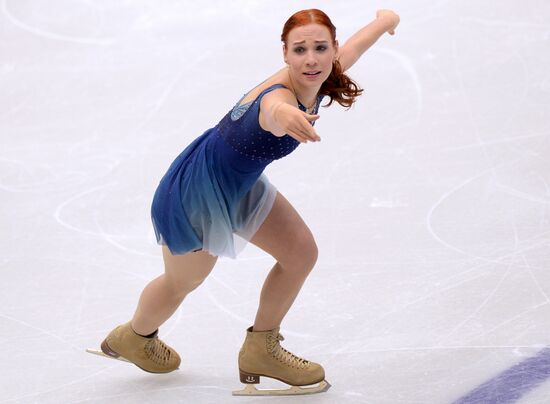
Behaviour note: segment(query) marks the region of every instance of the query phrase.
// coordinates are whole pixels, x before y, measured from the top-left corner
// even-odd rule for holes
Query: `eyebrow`
[[[301,40],[303,41],[298,41],[293,43],[293,45],[297,45],[305,43],[305,40]],[[328,43],[328,41],[326,40],[316,40],[315,43]]]

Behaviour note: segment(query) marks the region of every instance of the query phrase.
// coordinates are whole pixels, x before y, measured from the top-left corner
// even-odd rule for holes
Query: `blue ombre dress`
[[[297,148],[299,142],[288,135],[277,137],[259,126],[259,108],[262,97],[274,89],[285,87],[281,83],[265,88],[252,102],[240,105],[243,96],[215,127],[208,130],[196,139],[175,159],[162,179],[155,193],[151,211],[157,242],[166,245],[173,254],[183,254],[190,251],[202,250],[214,255],[235,258],[256,232],[271,210],[277,191],[262,172],[268,164],[287,155]],[[322,96],[318,99],[313,113],[317,113]],[[305,107],[299,103],[299,108],[305,112]]]

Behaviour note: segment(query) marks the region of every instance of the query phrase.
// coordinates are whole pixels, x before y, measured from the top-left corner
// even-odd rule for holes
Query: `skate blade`
[[[326,380],[322,380],[318,385],[311,387],[292,386],[288,388],[284,389],[258,389],[252,384],[247,384],[245,388],[241,390],[233,391],[231,395],[238,396],[271,396],[294,395],[300,395],[313,394],[325,392],[332,386]]]
[[[86,349],[86,352],[100,356],[107,358],[121,361],[129,363],[131,363],[131,362],[124,358],[120,356],[116,358],[112,356],[107,355],[100,350],[88,349]]]

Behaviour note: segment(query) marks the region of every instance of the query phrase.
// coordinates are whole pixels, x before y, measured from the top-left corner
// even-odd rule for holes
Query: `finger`
[[[306,125],[301,127],[299,132],[309,140],[312,141],[320,141],[320,137],[317,134],[315,130],[310,124],[306,124]]]
[[[293,133],[296,133],[302,143],[307,143],[307,141],[312,141],[311,137],[304,131],[302,130],[297,130]]]
[[[313,115],[303,114],[306,119],[304,120],[299,120],[294,123],[289,129],[297,133],[302,137],[308,140],[313,141],[320,141],[320,137],[317,134],[313,126],[307,118],[307,117],[311,117],[312,121],[318,119],[320,115]]]
[[[304,112],[303,115],[309,122],[315,121],[320,118],[320,115],[316,114],[308,114]]]
[[[317,140],[314,135],[313,137],[312,135],[308,128],[313,128],[307,123],[303,126],[299,126],[299,125],[292,128],[291,127],[290,133],[295,135],[296,140],[301,141],[299,142],[305,143],[308,141],[317,141]]]
[[[289,133],[294,133],[298,135],[303,139],[311,141],[319,141],[320,137],[316,133],[311,123],[307,120],[301,120],[294,122],[290,127],[286,128]]]
[[[394,30],[390,30],[389,33],[390,35],[394,35],[395,33],[395,31]]]
[[[290,130],[290,128],[287,132],[287,134],[296,140],[301,143],[305,143],[307,142],[305,137],[303,136],[298,132],[294,130]]]

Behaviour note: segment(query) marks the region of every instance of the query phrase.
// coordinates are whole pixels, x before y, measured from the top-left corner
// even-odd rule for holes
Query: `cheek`
[[[332,69],[334,57],[333,55],[329,55],[329,57],[324,60],[324,61],[326,68],[326,75],[327,79],[329,77],[331,72],[332,72]]]
[[[300,69],[303,63],[303,62],[302,58],[294,56],[291,56],[287,58],[288,62],[288,63],[291,68]]]
[[[335,52],[327,52],[323,55],[323,59],[325,63],[333,64],[332,63],[333,61],[335,56]]]
[[[322,63],[323,67],[329,71],[329,73],[332,67],[332,63],[334,58],[333,55],[329,54],[322,58]]]

